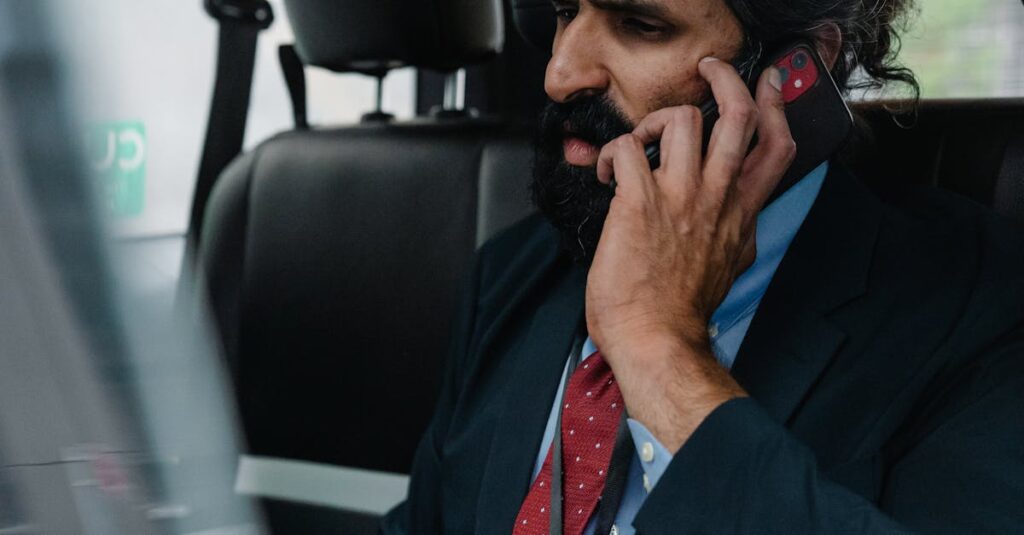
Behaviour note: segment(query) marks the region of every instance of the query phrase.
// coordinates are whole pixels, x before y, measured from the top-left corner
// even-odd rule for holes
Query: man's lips
[[[568,164],[581,167],[588,167],[596,165],[599,157],[600,151],[596,146],[579,138],[570,135],[564,138],[563,143],[564,158]]]

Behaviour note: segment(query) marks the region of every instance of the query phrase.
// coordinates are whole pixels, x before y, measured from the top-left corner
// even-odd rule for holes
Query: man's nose
[[[563,103],[585,94],[600,94],[607,90],[609,82],[608,72],[603,64],[601,47],[594,44],[600,41],[593,28],[584,17],[577,17],[557,35],[553,45],[552,57],[548,64],[545,77],[545,92],[554,101]]]

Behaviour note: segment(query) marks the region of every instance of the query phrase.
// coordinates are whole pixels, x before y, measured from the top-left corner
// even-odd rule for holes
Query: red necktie
[[[580,535],[597,506],[603,490],[623,408],[623,400],[611,369],[598,352],[581,363],[571,377],[562,402],[563,530],[565,535]],[[552,463],[553,448],[549,448],[548,454],[522,505],[515,522],[513,535],[544,535],[548,533],[550,522]]]

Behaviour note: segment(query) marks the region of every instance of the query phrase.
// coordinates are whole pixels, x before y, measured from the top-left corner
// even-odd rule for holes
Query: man
[[[1019,532],[1024,526],[1024,253],[1018,232],[968,204],[933,192],[898,205],[882,204],[835,162],[827,162],[766,205],[796,152],[782,108],[778,70],[764,72],[752,96],[735,70],[768,41],[793,34],[812,38],[841,86],[859,66],[871,81],[913,81],[908,72],[888,63],[894,30],[908,2],[890,0],[554,0],[559,24],[544,85],[552,103],[544,114],[533,189],[541,213],[485,245],[461,309],[438,411],[416,454],[408,500],[384,519],[385,533],[792,533]],[[699,104],[710,90],[722,113],[703,157]],[[662,165],[652,172],[643,146],[659,139]]]

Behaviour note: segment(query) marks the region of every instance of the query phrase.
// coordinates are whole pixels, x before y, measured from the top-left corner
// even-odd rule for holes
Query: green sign
[[[105,198],[108,206],[115,215],[123,217],[137,216],[143,213],[147,151],[146,135],[144,125],[141,121],[120,121],[93,125],[89,130],[87,138],[87,151],[93,170],[102,184]]]

